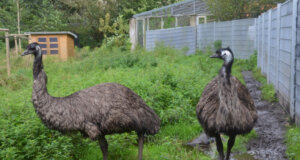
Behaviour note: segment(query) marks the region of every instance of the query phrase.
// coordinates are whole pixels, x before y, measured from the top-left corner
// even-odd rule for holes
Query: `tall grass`
[[[53,96],[67,96],[77,91],[100,83],[109,82],[119,83],[130,88],[142,97],[149,106],[158,114],[162,121],[161,131],[155,136],[151,136],[146,139],[144,154],[144,159],[211,159],[198,151],[185,148],[183,144],[199,135],[202,129],[196,120],[195,107],[204,88],[209,81],[217,75],[222,62],[214,59],[209,59],[208,53],[198,53],[187,57],[180,51],[170,48],[160,47],[151,52],[139,50],[133,52],[123,51],[117,48],[109,49],[91,49],[87,47],[76,51],[76,57],[65,62],[54,58],[45,58],[44,67],[48,77],[48,91]],[[80,134],[65,136],[58,132],[47,129],[41,122],[35,113],[31,100],[32,84],[32,58],[16,56],[12,58],[12,77],[7,77],[4,69],[0,68],[0,159],[99,159],[101,153],[97,143],[82,139]],[[136,159],[137,155],[136,136],[133,132],[125,134],[108,136],[110,159]],[[233,68],[233,74],[243,81],[241,71],[247,68],[247,62],[237,60]],[[0,66],[5,66],[5,56],[0,54],[1,61]]]

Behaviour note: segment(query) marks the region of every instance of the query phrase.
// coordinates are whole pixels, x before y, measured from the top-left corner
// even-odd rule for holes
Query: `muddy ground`
[[[256,159],[261,160],[286,160],[287,158],[285,153],[286,149],[285,140],[286,127],[288,124],[288,116],[282,108],[279,103],[272,103],[265,101],[261,100],[261,92],[258,88],[262,85],[252,77],[252,72],[246,70],[243,74],[246,85],[255,103],[258,113],[258,120],[254,128],[256,130],[257,136],[256,138],[250,141],[247,145],[247,153],[251,155]]]
[[[239,153],[233,152],[230,160],[287,160],[287,157],[285,153],[286,149],[285,140],[286,126],[288,126],[288,116],[279,103],[272,103],[265,101],[261,100],[261,93],[260,88],[261,84],[253,78],[252,72],[246,70],[243,74],[246,85],[254,101],[258,114],[258,119],[254,127],[257,134],[257,137],[249,141],[247,145],[247,153]],[[186,144],[189,146],[196,147],[208,154],[214,159],[216,158],[214,152],[215,154],[216,147],[205,147],[210,143],[214,145],[214,140],[208,139],[204,133],[201,136]],[[203,147],[198,146],[204,146],[204,151]]]

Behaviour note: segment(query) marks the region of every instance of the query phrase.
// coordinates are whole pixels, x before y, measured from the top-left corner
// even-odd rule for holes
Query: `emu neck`
[[[50,96],[48,93],[47,88],[47,77],[44,71],[43,70],[43,66],[41,50],[39,50],[35,57],[33,68],[33,75],[34,79],[33,84],[33,90],[32,97],[33,103],[35,106],[36,107],[41,107],[45,105]]]
[[[41,71],[43,70],[43,66],[42,55],[41,50],[38,50],[38,52],[35,56],[35,58],[33,68],[33,73],[34,79],[36,79]]]
[[[233,63],[233,59],[232,61],[224,61],[223,65],[220,71],[220,76],[225,79],[223,80],[228,84],[230,85],[231,84],[230,80],[231,72],[231,68]]]

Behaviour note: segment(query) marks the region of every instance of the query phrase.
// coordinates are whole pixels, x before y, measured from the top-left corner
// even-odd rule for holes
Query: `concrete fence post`
[[[131,50],[135,50],[135,49],[137,45],[137,38],[138,40],[137,36],[138,38],[137,30],[137,26],[136,22],[137,22],[135,18],[131,18],[130,20],[129,29],[129,33],[131,45]]]
[[[231,21],[231,41],[230,45],[231,43],[231,48],[234,49],[234,39],[233,41],[234,37],[233,39],[234,35],[233,37],[234,29],[234,23],[235,25],[234,21],[235,20]],[[224,45],[224,47],[225,47],[225,46]]]
[[[260,45],[261,37],[261,14],[258,18],[257,33],[256,31],[257,37],[257,65],[260,69],[262,67],[261,62],[261,43]]]
[[[264,29],[265,25],[265,13],[263,13],[262,16],[262,40],[261,44],[262,42],[261,53],[261,65],[262,63],[261,69],[261,71],[263,74],[265,69],[263,68],[265,67],[264,62],[264,56],[265,58],[264,53],[265,55],[264,50],[264,46],[265,32],[265,27]]]
[[[270,9],[268,13],[268,41],[267,56],[268,54],[267,58],[268,56],[267,65],[267,79],[268,83],[272,82],[270,80],[271,76],[270,78],[271,74],[271,66],[270,68],[271,60],[271,41],[272,35],[271,37],[272,25],[272,9]]]
[[[293,4],[292,21],[292,43],[291,66],[291,73],[290,88],[291,86],[290,93],[290,115],[293,120],[296,120],[297,123],[299,123],[298,120],[295,119],[296,105],[295,106],[296,95],[297,79],[295,79],[299,76],[296,76],[296,62],[297,56],[296,52],[297,36],[297,25],[298,7],[298,1],[300,0],[293,0]]]
[[[295,66],[296,66],[295,77],[295,87],[296,91],[294,93],[295,97],[294,99],[295,105],[294,103],[295,109],[295,120],[297,125],[300,126],[300,1],[298,0],[294,0],[296,1],[295,4],[297,5],[296,10],[297,10],[296,15],[296,34],[294,35],[296,39],[295,54],[296,61]]]
[[[280,34],[281,18],[280,14],[281,10],[281,6],[280,2],[277,6],[277,17],[276,15],[277,21],[277,26],[276,41],[276,52],[277,50],[276,57],[276,63],[277,61],[276,70],[276,76],[275,87],[278,91],[279,87],[279,63],[280,47]]]
[[[214,26],[214,30],[213,31],[214,35],[213,38],[213,42],[217,41],[216,40],[216,22],[213,22]]]

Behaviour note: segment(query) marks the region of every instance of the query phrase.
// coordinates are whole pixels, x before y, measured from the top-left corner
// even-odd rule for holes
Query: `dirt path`
[[[286,160],[287,158],[285,153],[286,149],[285,142],[284,144],[285,138],[286,126],[288,123],[288,117],[278,103],[271,103],[266,101],[262,101],[260,97],[261,93],[259,89],[260,83],[254,79],[251,71],[244,71],[243,74],[246,84],[246,86],[250,92],[250,93],[254,100],[258,113],[258,120],[254,128],[257,134],[257,138],[250,141],[247,145],[247,153],[251,155],[256,159],[261,160]]]

